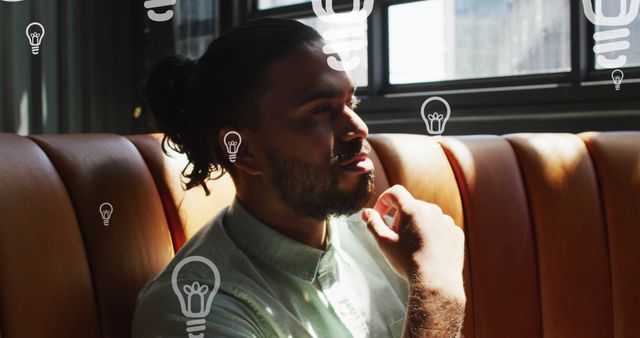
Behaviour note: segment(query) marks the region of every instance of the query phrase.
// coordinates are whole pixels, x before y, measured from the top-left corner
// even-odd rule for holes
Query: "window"
[[[174,27],[176,39],[176,53],[194,59],[199,58],[206,50],[209,44],[218,34],[216,25],[217,19],[217,0],[182,0],[175,3],[174,11]]]
[[[627,58],[624,71],[624,90],[616,91],[613,98],[611,71],[595,64],[593,29],[584,14],[581,0],[374,0],[375,6],[367,19],[365,48],[358,50],[356,55],[364,62],[349,74],[358,87],[358,95],[364,97],[359,111],[366,113],[397,111],[400,115],[418,109],[426,95],[445,95],[459,107],[464,106],[470,109],[479,109],[488,105],[522,107],[525,112],[530,106],[558,104],[595,107],[589,103],[607,101],[607,107],[614,105],[621,107],[637,98],[631,86],[639,86],[640,70],[640,18],[628,25],[630,48],[624,51]],[[316,29],[321,33],[331,27],[316,17],[310,0],[254,0],[246,13],[246,19],[269,17],[296,19]],[[331,0],[335,12],[350,12],[353,8],[353,0]],[[605,16],[616,16],[619,12],[620,0],[605,0]],[[323,6],[328,6],[327,0],[322,0]],[[360,0],[361,6],[369,0]]]
[[[509,0],[487,1],[455,0],[429,0],[389,6],[389,83],[396,84],[488,77],[520,75],[542,73],[567,72],[571,70],[570,42],[570,9],[568,1],[546,0]]]

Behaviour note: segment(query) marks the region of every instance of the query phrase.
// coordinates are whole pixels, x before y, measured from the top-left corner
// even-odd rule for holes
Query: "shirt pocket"
[[[391,337],[394,338],[401,338],[402,334],[402,330],[405,317],[403,316],[395,320],[388,325],[391,333]]]

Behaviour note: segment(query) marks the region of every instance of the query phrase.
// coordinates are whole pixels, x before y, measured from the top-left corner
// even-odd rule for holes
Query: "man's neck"
[[[259,220],[274,230],[291,239],[306,245],[319,249],[324,250],[326,245],[326,229],[327,225],[325,220],[319,220],[300,216],[294,213],[290,208],[279,201],[270,201],[262,196],[258,197],[259,194],[246,194],[238,193],[237,198],[246,210]]]

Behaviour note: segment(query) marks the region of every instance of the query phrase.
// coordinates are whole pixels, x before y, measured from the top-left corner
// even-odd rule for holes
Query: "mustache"
[[[339,153],[331,157],[330,162],[332,166],[337,164],[345,160],[353,157],[363,152],[369,153],[371,150],[371,146],[366,139],[360,141],[354,142],[350,144],[343,150]]]

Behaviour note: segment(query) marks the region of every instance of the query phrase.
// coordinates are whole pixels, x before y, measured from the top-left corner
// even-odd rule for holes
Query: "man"
[[[347,74],[328,67],[321,37],[312,29],[293,20],[263,19],[238,26],[214,41],[197,63],[169,57],[159,64],[150,77],[147,96],[159,126],[176,149],[187,154],[192,166],[187,187],[202,185],[214,170],[230,172],[238,192],[234,201],[186,243],[166,269],[148,283],[140,294],[133,325],[133,337],[183,337],[190,333],[213,337],[459,337],[466,300],[463,287],[464,234],[437,206],[417,200],[403,187],[396,185],[381,193],[373,209],[363,209],[373,193],[373,164],[368,158],[367,127],[355,112],[354,85]],[[232,130],[243,137],[235,162],[229,160],[223,137]],[[218,275],[200,263],[177,274],[177,266],[190,257],[204,257],[215,265]],[[179,302],[176,291],[189,291],[189,305],[207,313],[188,316]],[[193,290],[207,286],[201,290],[217,291],[210,305]],[[396,213],[388,226],[382,218],[393,209]],[[174,283],[181,285],[174,290],[171,282],[175,271]]]

